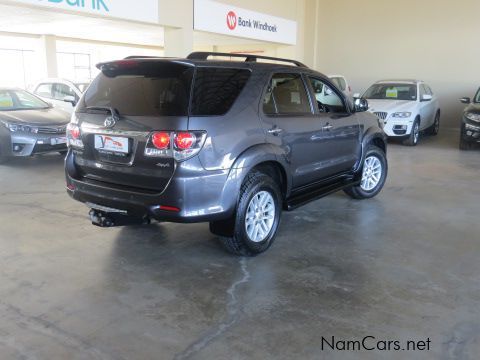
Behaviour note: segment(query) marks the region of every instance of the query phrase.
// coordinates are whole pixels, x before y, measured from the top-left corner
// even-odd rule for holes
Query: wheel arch
[[[279,185],[285,199],[290,192],[292,181],[288,171],[288,165],[281,160],[285,158],[281,149],[271,144],[259,144],[249,148],[239,155],[230,169],[223,191],[223,203],[228,205],[229,213],[233,212],[236,207],[240,193],[241,187],[246,177],[252,170],[257,169],[279,180]]]
[[[383,131],[383,130],[376,126],[372,126],[366,131],[362,140],[362,144],[361,148],[362,150],[362,154],[360,160],[357,165],[355,170],[356,174],[361,173],[367,150],[369,145],[372,144],[378,147],[383,150],[386,155],[387,153],[387,140],[386,136]]]

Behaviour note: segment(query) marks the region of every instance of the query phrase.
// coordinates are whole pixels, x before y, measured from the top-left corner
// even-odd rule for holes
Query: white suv
[[[384,130],[388,137],[403,137],[405,145],[413,146],[417,145],[421,131],[434,135],[438,134],[440,123],[440,111],[438,99],[427,84],[422,81],[416,80],[385,80],[377,82],[370,87],[362,97],[368,100],[369,106],[369,110],[378,116],[384,123]],[[358,93],[353,96],[358,98]]]
[[[352,99],[352,92],[351,87],[348,82],[346,78],[342,75],[328,75],[328,76],[337,87],[346,95],[348,99]]]
[[[56,108],[58,108],[71,114],[80,98],[88,86],[89,82],[73,82],[68,80],[56,78],[51,78],[42,80],[33,85],[31,89],[33,93],[47,102],[52,104]]]

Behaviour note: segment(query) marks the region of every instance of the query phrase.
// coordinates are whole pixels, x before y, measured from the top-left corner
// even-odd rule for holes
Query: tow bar
[[[139,225],[147,225],[151,223],[150,218],[148,217],[135,217],[120,213],[114,212],[110,213],[94,209],[91,209],[89,213],[90,218],[93,225],[101,227],[114,227],[118,226]]]

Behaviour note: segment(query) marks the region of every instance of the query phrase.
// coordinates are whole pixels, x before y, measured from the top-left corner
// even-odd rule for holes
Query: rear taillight
[[[170,142],[170,133],[166,132],[156,132],[151,135],[152,142],[155,147],[156,148],[160,150],[164,150],[169,148]]]
[[[194,144],[195,144],[196,138],[194,134],[190,132],[178,132],[180,133],[176,133],[174,139],[175,147],[180,150],[186,150],[191,149]]]
[[[182,161],[196,155],[202,148],[205,142],[206,136],[206,131],[188,131],[174,132],[156,131],[151,134],[147,142],[144,154],[149,157],[156,157],[173,158],[178,161]]]
[[[81,139],[81,133],[80,128],[77,124],[69,123],[67,126],[66,132],[67,138],[68,146],[76,148],[83,148],[84,146],[83,142]]]

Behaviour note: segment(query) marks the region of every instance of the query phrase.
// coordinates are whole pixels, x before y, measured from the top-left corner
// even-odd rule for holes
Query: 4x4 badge
[[[111,128],[115,126],[116,122],[115,118],[112,116],[108,117],[107,117],[104,123],[104,126],[108,128]]]

